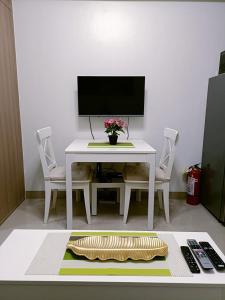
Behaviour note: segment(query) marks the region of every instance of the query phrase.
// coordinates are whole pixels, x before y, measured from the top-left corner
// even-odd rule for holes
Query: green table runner
[[[110,143],[108,142],[90,142],[89,144],[88,142],[88,147],[91,148],[134,148],[134,147],[133,143],[129,142],[120,142],[115,145],[108,144]]]

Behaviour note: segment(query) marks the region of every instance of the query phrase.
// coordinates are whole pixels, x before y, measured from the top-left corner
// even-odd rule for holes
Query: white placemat
[[[74,259],[76,260],[63,260],[66,249],[66,245],[70,237],[70,233],[49,233],[46,237],[29,267],[26,273],[28,275],[58,275],[60,268],[111,268],[134,269],[136,268],[141,269],[169,269],[172,276],[179,277],[189,277],[193,276],[185,262],[178,245],[173,235],[169,233],[158,234],[157,236],[168,244],[168,255],[165,260],[154,260],[145,262],[143,261],[133,261],[129,260],[125,262],[107,261],[102,262],[97,260],[93,261]]]

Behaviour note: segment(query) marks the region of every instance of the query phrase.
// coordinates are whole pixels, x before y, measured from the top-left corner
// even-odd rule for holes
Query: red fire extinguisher
[[[196,205],[200,203],[200,184],[201,172],[201,168],[197,165],[196,165],[189,167],[189,168],[187,172],[187,203],[192,205]]]

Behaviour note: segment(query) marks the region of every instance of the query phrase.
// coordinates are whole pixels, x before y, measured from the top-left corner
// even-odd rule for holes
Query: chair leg
[[[91,224],[90,206],[90,196],[89,183],[88,185],[84,187],[84,195],[85,207],[86,211],[87,219],[88,224]]]
[[[120,215],[124,215],[124,192],[125,194],[124,184],[122,187],[121,186],[119,190],[120,194]]]
[[[163,184],[163,196],[164,206],[166,221],[168,223],[170,223],[169,210],[169,182],[168,184],[167,182]]]
[[[44,219],[44,223],[47,223],[48,219],[50,206],[51,198],[51,186],[50,182],[45,182],[45,204]]]
[[[91,204],[92,210],[92,215],[97,215],[97,189],[92,183],[92,189],[91,193],[92,195],[91,200],[92,206]]]
[[[124,214],[123,223],[126,224],[127,222],[128,213],[130,201],[131,189],[130,187],[125,184],[125,201],[124,210]]]
[[[136,191],[136,200],[137,202],[141,202],[141,190],[139,189],[137,190]]]
[[[116,190],[116,202],[119,203],[120,201],[120,190],[118,187]]]
[[[163,199],[162,190],[158,190],[157,193],[158,193],[159,207],[161,209],[163,209]]]
[[[56,206],[57,196],[57,190],[53,190],[53,202],[52,206],[54,210],[56,210]]]
[[[76,199],[75,197],[77,203],[78,202],[80,201],[80,190],[77,190],[75,191],[75,195]]]

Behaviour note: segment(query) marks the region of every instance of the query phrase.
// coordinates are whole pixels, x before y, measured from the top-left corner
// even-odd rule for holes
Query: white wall
[[[146,75],[146,108],[144,120],[132,119],[130,126],[130,138],[143,137],[161,152],[163,128],[167,126],[178,129],[180,134],[175,161],[171,191],[184,191],[184,185],[181,175],[185,167],[201,161],[201,157],[208,78],[218,73],[219,53],[225,49],[225,3],[172,2],[124,1],[113,2],[41,0],[14,0],[13,5],[18,71],[26,186],[26,190],[43,190],[43,181],[34,133],[36,129],[49,125],[53,128],[56,154],[59,163],[64,163],[64,148],[76,137],[90,137],[87,120],[77,118],[76,75]],[[96,137],[104,137],[102,121],[94,120],[94,129]]]

